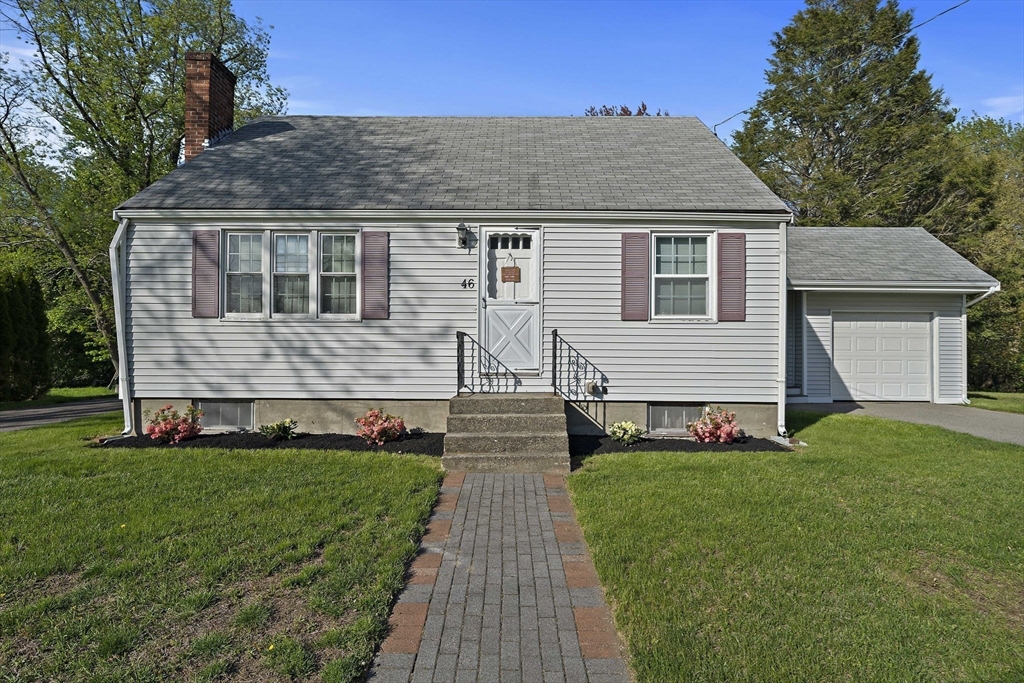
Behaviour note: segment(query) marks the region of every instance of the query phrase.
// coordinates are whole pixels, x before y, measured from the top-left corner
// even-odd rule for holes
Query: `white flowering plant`
[[[630,421],[621,421],[613,424],[609,430],[609,434],[612,439],[626,445],[631,445],[637,443],[642,439],[645,432],[641,427],[634,422]]]
[[[259,430],[261,434],[274,441],[287,440],[294,438],[298,424],[295,420],[288,418],[278,422],[260,426]]]

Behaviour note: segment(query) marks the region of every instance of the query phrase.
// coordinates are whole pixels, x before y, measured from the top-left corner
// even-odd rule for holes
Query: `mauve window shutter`
[[[220,261],[219,255],[220,235],[219,230],[200,230],[193,232],[192,267],[192,317],[197,318],[218,318],[220,299],[219,293],[220,275],[219,271]]]
[[[745,321],[745,280],[746,274],[745,233],[719,233],[718,238],[719,289],[718,308],[718,321]]]
[[[623,233],[621,245],[621,266],[622,270],[621,281],[621,319],[625,321],[645,321],[649,320],[650,292],[650,233]]]
[[[362,233],[362,319],[389,319],[389,232],[368,231]]]

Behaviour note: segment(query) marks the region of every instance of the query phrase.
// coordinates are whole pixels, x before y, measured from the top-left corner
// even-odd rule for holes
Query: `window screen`
[[[325,314],[340,314],[351,315],[356,313],[356,298],[355,235],[336,235],[324,234],[322,238],[321,253],[321,312]]]
[[[704,406],[700,404],[650,404],[650,418],[649,423],[651,432],[674,433],[687,433],[687,425],[699,418]]]
[[[231,313],[262,313],[262,234],[228,234],[227,273],[227,299],[226,312]]]
[[[253,429],[253,403],[249,401],[199,401],[199,409],[204,412],[200,422],[205,429],[244,429],[249,430]]]
[[[308,246],[309,235],[284,234],[275,236],[275,255],[273,289],[274,287],[274,313],[291,314],[309,314]]]
[[[706,316],[708,312],[708,237],[663,236],[655,239],[654,303],[655,316]]]

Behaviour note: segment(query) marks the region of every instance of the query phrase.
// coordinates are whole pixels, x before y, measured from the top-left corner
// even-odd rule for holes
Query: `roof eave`
[[[525,216],[561,218],[567,217],[608,221],[635,221],[639,218],[652,221],[691,220],[714,220],[769,222],[792,222],[791,212],[774,209],[760,210],[722,209],[658,211],[650,210],[545,210],[525,209],[505,210],[483,209],[203,209],[181,208],[126,208],[122,205],[114,210],[114,219],[187,219],[217,221],[222,220],[351,220],[363,218],[375,219],[414,220],[422,219],[441,220],[465,220],[482,221],[506,218],[521,218]]]
[[[846,291],[867,292],[905,292],[928,293],[947,293],[966,294],[984,292],[1000,286],[997,280],[985,281],[839,281],[817,280],[790,280],[787,284],[789,290],[800,291],[815,291],[838,292]]]

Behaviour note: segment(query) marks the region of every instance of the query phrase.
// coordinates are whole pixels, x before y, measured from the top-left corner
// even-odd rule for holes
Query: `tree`
[[[977,388],[1024,392],[1024,125],[985,117],[975,116],[956,125],[954,135],[972,154],[989,160],[997,169],[994,182],[995,199],[991,213],[991,226],[989,230],[962,233],[956,245],[957,249],[1001,282],[1002,291],[968,310],[969,363],[968,372],[970,386]]]
[[[61,193],[59,174],[47,162],[42,138],[48,131],[40,128],[27,103],[31,86],[27,79],[4,68],[5,64],[0,60],[0,180],[0,198],[4,199],[4,209],[0,219],[0,234],[8,240],[6,244],[28,251],[36,249],[41,257],[48,251],[56,251],[73,274],[86,297],[96,328],[103,340],[108,354],[116,366],[117,355],[114,328],[108,305],[104,305],[96,280],[87,273],[55,211],[55,205]]]
[[[652,116],[649,112],[646,104],[642,101],[635,111],[626,105],[613,106],[605,105],[598,107],[591,106],[583,112],[585,116]],[[658,109],[655,116],[670,116],[669,112]]]
[[[110,164],[109,171],[127,183],[126,192],[136,193],[172,169],[178,161],[184,130],[184,56],[187,51],[211,51],[236,74],[236,125],[242,125],[256,116],[283,111],[287,92],[270,84],[266,71],[269,35],[258,22],[254,27],[233,13],[229,0],[0,0],[0,17],[15,28],[36,54],[29,71],[32,103],[58,124],[73,152],[87,153]]]
[[[932,86],[930,76],[919,68],[918,38],[910,34],[913,13],[900,10],[895,0],[879,5],[876,0],[807,0],[807,6],[771,41],[775,50],[765,77],[770,87],[761,93],[746,122],[735,136],[734,151],[775,192],[799,211],[799,223],[810,225],[895,225],[930,224],[938,233],[948,228],[950,213],[962,221],[965,212],[973,212],[973,219],[985,213],[985,177],[991,167],[965,168],[962,152],[950,139],[950,126],[956,118],[941,90]],[[961,177],[950,173],[959,168]]]
[[[265,69],[270,37],[259,21],[253,26],[235,15],[228,0],[0,0],[0,21],[14,29],[35,53],[26,70],[13,70],[0,64],[0,249],[29,251],[38,262],[51,306],[62,314],[50,318],[68,326],[66,338],[79,334],[84,315],[89,320],[86,338],[94,352],[117,365],[106,248],[115,227],[109,217],[115,206],[169,172],[178,163],[184,131],[184,54],[189,51],[213,51],[236,75],[236,127],[260,115],[284,112],[286,92],[270,83]]]
[[[41,397],[50,388],[49,346],[45,308],[41,287],[31,272],[15,259],[2,259],[0,263],[0,400],[22,400]]]
[[[797,211],[797,222],[807,225],[917,225],[927,228],[950,246],[1001,280],[1004,292],[973,307],[969,313],[970,366],[969,377],[971,386],[1020,390],[1024,385],[1024,321],[1022,270],[1024,262],[1024,137],[1019,126],[977,117],[960,125],[941,90],[932,86],[930,76],[919,68],[918,39],[911,34],[913,13],[900,10],[895,0],[807,0],[807,6],[771,41],[775,51],[766,74],[768,85],[735,138],[733,150],[766,184]]]

